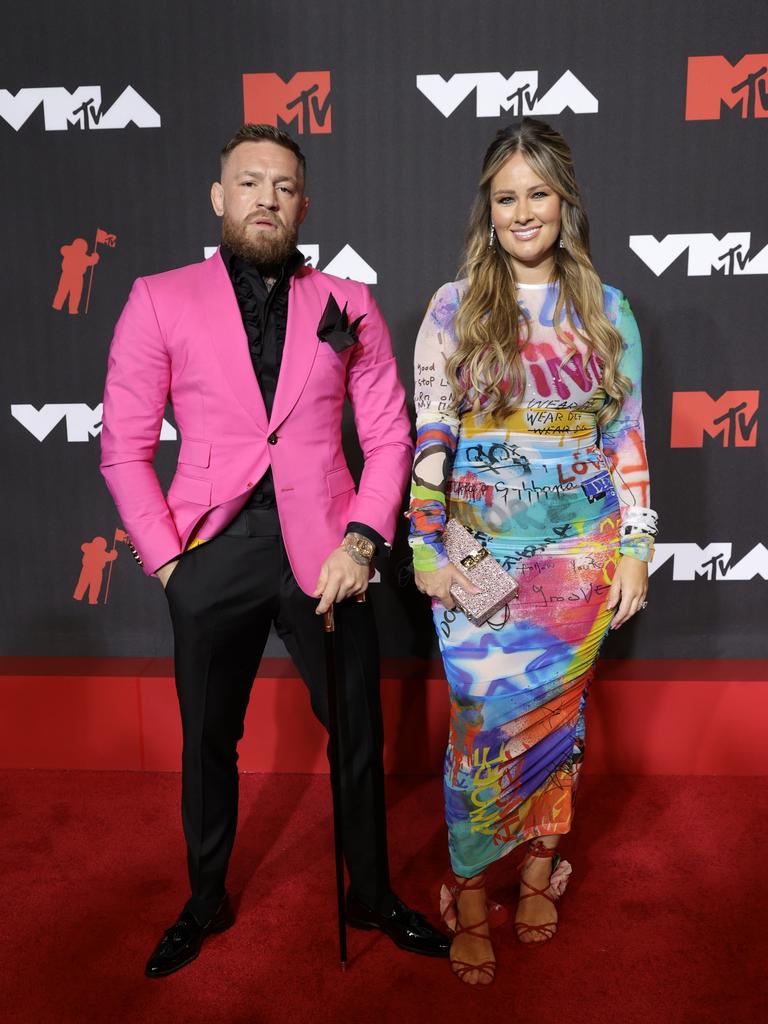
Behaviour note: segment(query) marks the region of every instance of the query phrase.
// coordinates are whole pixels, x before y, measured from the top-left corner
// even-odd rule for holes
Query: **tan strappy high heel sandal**
[[[473,879],[460,879],[455,876],[455,885],[451,887],[451,892],[456,902],[456,910],[457,916],[455,922],[449,920],[444,915],[444,920],[454,931],[454,939],[462,933],[480,939],[490,941],[489,935],[482,934],[477,930],[488,924],[488,914],[481,920],[471,925],[462,925],[458,913],[458,899],[460,894],[465,891],[481,890],[485,888],[484,876],[477,876]],[[477,971],[480,976],[489,979],[482,984],[489,984],[494,980],[496,967],[496,960],[487,960],[477,964],[471,964],[464,961],[450,959],[453,971],[461,981],[469,984],[465,979],[470,972]]]
[[[519,868],[521,885],[530,891],[520,896],[519,903],[536,896],[542,896],[554,904],[564,891],[572,869],[569,863],[561,859],[554,848],[548,847],[538,839],[530,842],[526,855],[520,863]],[[530,924],[523,922],[515,922],[515,931],[518,939],[525,944],[532,944],[551,940],[557,932],[557,921],[540,924]],[[522,877],[523,870],[532,858],[546,858],[552,860],[552,870],[546,886],[542,888],[534,887]],[[538,936],[531,939],[525,937],[529,935]]]

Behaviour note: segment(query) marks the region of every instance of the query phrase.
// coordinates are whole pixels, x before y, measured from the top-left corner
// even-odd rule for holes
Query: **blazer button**
[[[271,433],[267,439],[269,444],[273,445],[277,444],[278,439],[278,435],[275,433]]]

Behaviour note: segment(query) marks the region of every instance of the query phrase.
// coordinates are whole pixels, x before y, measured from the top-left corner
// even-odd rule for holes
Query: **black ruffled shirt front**
[[[221,255],[230,277],[243,321],[253,368],[261,391],[268,418],[271,413],[276,391],[286,334],[290,278],[304,263],[304,258],[298,250],[293,253],[282,267],[277,269],[276,278],[270,288],[266,282],[260,268],[222,246]],[[263,509],[276,507],[273,473],[270,467],[252,491],[245,507]]]
[[[259,384],[268,418],[272,409],[276,392],[286,335],[290,279],[305,262],[302,254],[297,249],[281,267],[274,269],[275,279],[270,287],[265,280],[261,268],[235,254],[225,246],[221,246],[220,253],[231,280],[242,318],[254,372]],[[251,492],[245,508],[269,509],[276,506],[274,480],[270,466]],[[346,532],[357,532],[373,541],[379,555],[388,552],[389,546],[376,531],[364,524],[354,522],[348,524]]]

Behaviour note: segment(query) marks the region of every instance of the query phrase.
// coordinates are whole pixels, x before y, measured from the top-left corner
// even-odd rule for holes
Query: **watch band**
[[[358,564],[362,566],[368,566],[375,552],[375,546],[371,540],[357,533],[349,533],[344,538],[341,545],[343,550]]]

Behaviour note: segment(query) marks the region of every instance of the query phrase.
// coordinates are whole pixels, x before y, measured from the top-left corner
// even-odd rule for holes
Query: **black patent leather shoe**
[[[394,895],[391,910],[382,913],[372,910],[350,892],[347,893],[347,921],[350,926],[361,929],[380,929],[400,948],[409,952],[436,957],[447,957],[451,940],[431,925],[424,916],[408,907]]]
[[[173,973],[196,959],[207,936],[222,932],[231,927],[235,920],[228,896],[226,896],[212,918],[205,924],[201,925],[190,911],[184,910],[173,926],[165,931],[162,939],[145,966],[145,976],[152,978],[163,977]]]

